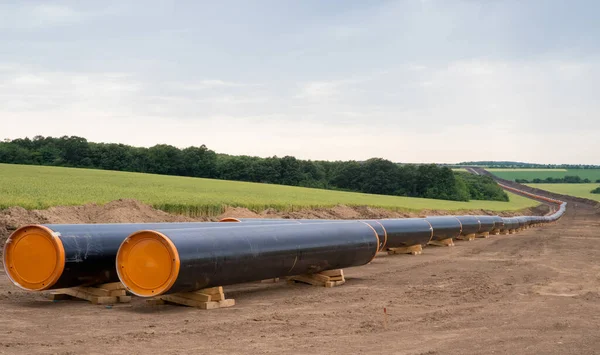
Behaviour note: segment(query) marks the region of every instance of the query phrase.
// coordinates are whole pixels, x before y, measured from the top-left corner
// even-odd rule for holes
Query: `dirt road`
[[[108,308],[70,301],[50,302],[40,295],[22,292],[8,282],[2,269],[0,277],[0,353],[47,354],[145,354],[150,353],[169,354],[192,353],[228,354],[294,353],[309,354],[577,354],[600,354],[600,213],[590,207],[571,204],[566,215],[558,224],[527,230],[517,235],[499,236],[467,242],[459,242],[452,248],[428,248],[419,256],[398,255],[377,257],[370,265],[346,270],[346,285],[329,289],[300,285],[252,283],[225,288],[226,295],[238,302],[234,308],[204,311],[174,306],[151,306],[136,298],[131,304]],[[384,306],[388,315],[384,318]]]

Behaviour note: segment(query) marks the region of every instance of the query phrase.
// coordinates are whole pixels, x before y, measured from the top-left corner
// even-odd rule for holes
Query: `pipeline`
[[[163,230],[180,229],[217,228],[232,227],[223,223],[213,222],[191,222],[189,223],[148,223],[126,224],[62,224],[28,225],[17,229],[7,240],[4,246],[3,261],[7,276],[16,285],[27,290],[38,291],[119,281],[115,266],[115,257],[119,247],[126,237],[137,231],[145,229],[159,229]],[[248,221],[249,225],[263,224],[263,221]]]
[[[179,223],[52,225],[30,225],[19,228],[9,237],[4,247],[3,264],[9,279],[16,285],[26,290],[37,291],[111,282],[120,280],[135,293],[144,296],[186,291],[217,285],[223,285],[362,265],[372,259],[378,251],[419,244],[424,246],[431,242],[465,235],[490,232],[515,232],[531,226],[557,221],[566,211],[566,203],[527,193],[523,194],[558,206],[557,210],[546,216],[509,217],[489,216],[455,216],[351,221],[335,220],[243,219],[230,218],[222,220],[235,223],[209,222]]]
[[[244,227],[167,230],[150,230],[135,232],[124,241],[117,254],[117,268],[121,281],[133,294],[144,297],[189,291],[216,286],[222,286],[270,278],[298,275],[367,264],[374,258],[378,250],[379,243],[377,232],[365,222],[351,221],[342,223],[312,223],[289,225],[267,224]]]

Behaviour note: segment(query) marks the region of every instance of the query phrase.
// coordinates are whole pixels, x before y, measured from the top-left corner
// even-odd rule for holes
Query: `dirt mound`
[[[229,217],[240,218],[265,218],[265,217],[246,208],[236,207],[228,207],[223,214],[220,215],[215,218],[216,222],[217,221],[223,218]]]
[[[89,204],[78,206],[67,206],[53,207],[46,210],[35,211],[43,216],[51,223],[71,224],[84,223],[102,223],[151,222],[180,222],[191,221],[191,219],[180,215],[175,215],[159,210],[153,208],[136,200],[126,199],[113,201],[105,205]]]
[[[239,207],[235,208],[228,208],[227,211],[213,220],[229,217],[240,218],[272,218],[295,219],[373,219],[396,218],[410,218],[431,216],[458,215],[464,214],[469,215],[499,215],[505,217],[523,215],[543,215],[549,211],[549,207],[545,205],[512,212],[501,212],[485,210],[454,211],[434,210],[424,210],[419,212],[399,211],[393,211],[381,208],[377,208],[366,206],[351,206],[340,205],[330,208],[325,208],[303,209],[298,211],[284,212],[280,212],[273,209],[269,209],[264,211],[259,214],[248,209]]]
[[[33,210],[27,210],[21,207],[11,207],[0,212],[0,226],[10,230],[13,230],[17,228],[22,225],[29,224],[48,223],[49,221],[37,211]]]

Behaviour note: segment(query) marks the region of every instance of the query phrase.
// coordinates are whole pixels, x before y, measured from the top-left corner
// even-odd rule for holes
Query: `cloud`
[[[28,30],[40,28],[71,24],[81,22],[85,18],[85,14],[65,5],[45,3],[35,4],[19,3],[17,4],[0,4],[0,28],[7,29]]]
[[[311,100],[315,100],[330,99],[335,96],[339,94],[340,87],[343,83],[341,82],[314,81],[316,82],[310,82],[302,85],[300,89],[300,93],[295,96],[298,98],[303,98]]]

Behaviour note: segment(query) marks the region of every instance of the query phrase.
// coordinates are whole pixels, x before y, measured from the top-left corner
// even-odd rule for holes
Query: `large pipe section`
[[[481,227],[479,220],[476,216],[457,216],[456,218],[458,219],[462,226],[461,234],[462,236],[466,236],[478,233]]]
[[[132,293],[142,297],[150,297],[169,293],[186,292],[214,286],[221,286],[272,278],[297,275],[362,265],[372,261],[380,247],[377,232],[365,222],[351,221],[352,222],[287,225],[258,225],[241,228],[222,228],[138,231],[125,239],[116,256],[117,268],[121,281]]]
[[[460,236],[462,232],[462,225],[458,218],[450,216],[431,216],[426,218],[426,220],[432,227],[433,231],[432,240],[437,241],[456,238]]]
[[[379,250],[383,251],[390,248],[396,248],[420,244],[424,246],[431,240],[432,236],[433,228],[425,219],[410,218],[408,219],[392,219],[370,220],[359,220],[368,224],[376,230],[380,241]],[[301,219],[293,220],[283,219],[283,221],[288,221],[300,224],[314,224],[321,223],[342,222],[345,220]],[[238,222],[245,223],[254,221],[256,219],[246,218],[223,218],[221,222]],[[280,219],[266,219],[267,223],[277,223]]]
[[[115,267],[115,256],[119,247],[125,238],[134,232],[145,229],[159,229],[163,230],[176,229],[220,228],[233,226],[216,222],[191,222],[189,223],[149,223],[127,224],[63,224],[31,225],[21,227],[11,234],[4,245],[3,262],[7,275],[14,284],[26,290],[38,291],[107,282],[119,281]],[[251,225],[261,222],[247,222]]]
[[[490,233],[495,229],[496,221],[494,217],[495,216],[475,216],[477,217],[479,221],[480,227],[479,231],[477,233],[481,234],[484,233]]]
[[[396,248],[408,246],[419,245],[426,246],[433,237],[433,229],[430,223],[426,219],[414,218],[409,218],[407,219],[386,219],[377,221],[382,225],[386,232],[387,238],[387,242],[384,248]]]

